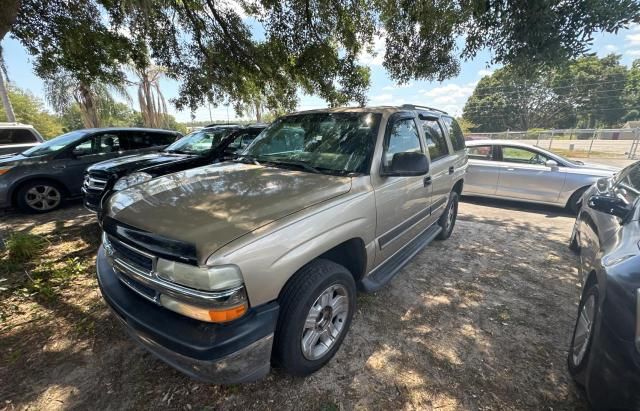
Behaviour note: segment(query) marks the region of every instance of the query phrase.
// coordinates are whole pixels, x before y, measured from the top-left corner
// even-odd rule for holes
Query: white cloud
[[[614,53],[614,52],[618,51],[618,47],[617,46],[610,44],[608,44],[604,46],[604,48],[605,50],[610,53]]]
[[[483,77],[492,75],[494,72],[494,71],[486,69],[483,69],[478,72],[478,76],[482,78]]]
[[[472,83],[462,84],[450,83],[424,91],[422,94],[426,98],[424,104],[442,109],[454,115],[460,115],[463,107],[468,97],[472,94],[477,82],[470,82]]]
[[[384,58],[385,49],[386,45],[386,38],[384,33],[380,36],[374,36],[373,43],[369,49],[361,52],[358,58],[359,63],[372,66],[375,65],[382,65]]]
[[[390,105],[394,104],[395,100],[393,95],[389,93],[385,93],[377,95],[376,95],[369,98],[370,102],[374,105]]]
[[[640,56],[640,49],[633,49],[635,50],[630,50],[625,53],[626,54],[630,56],[634,56],[635,57]]]
[[[626,41],[628,42],[630,46],[635,46],[640,45],[640,33],[635,33],[633,34],[629,34],[625,36]]]

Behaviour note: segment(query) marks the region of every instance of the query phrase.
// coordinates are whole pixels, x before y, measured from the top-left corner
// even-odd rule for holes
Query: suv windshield
[[[62,135],[31,148],[23,152],[22,155],[27,157],[38,156],[54,153],[60,151],[84,137],[87,133],[87,131],[81,130],[77,130]]]
[[[256,161],[277,165],[297,167],[304,171],[347,174],[352,173],[367,173],[381,118],[381,114],[367,113],[308,113],[288,116],[281,118],[262,132],[258,138],[242,153],[243,157]]]
[[[165,151],[170,152],[193,154],[201,154],[211,150],[219,144],[236,129],[228,128],[222,128],[220,129],[207,129],[194,132],[178,140],[166,148]]]

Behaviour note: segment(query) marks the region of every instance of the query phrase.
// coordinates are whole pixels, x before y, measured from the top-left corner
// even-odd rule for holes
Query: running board
[[[377,268],[359,283],[360,290],[368,293],[378,291],[393,279],[396,274],[418,253],[431,242],[435,239],[435,238],[442,230],[439,224],[435,223],[424,231]]]

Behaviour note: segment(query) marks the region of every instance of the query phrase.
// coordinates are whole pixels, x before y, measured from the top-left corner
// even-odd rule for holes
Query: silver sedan
[[[489,140],[466,141],[469,160],[469,165],[463,191],[463,195],[488,197],[539,203],[560,206],[576,211],[578,201],[589,186],[602,177],[610,177],[620,169],[613,167],[584,163],[568,159],[535,146],[511,141]]]

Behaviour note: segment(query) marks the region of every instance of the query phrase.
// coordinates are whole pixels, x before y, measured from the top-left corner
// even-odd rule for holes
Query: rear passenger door
[[[452,117],[446,115],[441,117],[441,121],[448,137],[453,150],[450,156],[453,169],[449,168],[450,174],[450,190],[452,189],[454,183],[464,178],[468,167],[468,156],[467,158],[465,139],[462,130],[457,121]]]
[[[432,188],[431,205],[432,213],[438,214],[440,209],[444,208],[448,201],[449,194],[452,188],[451,177],[454,171],[453,157],[451,155],[453,149],[445,135],[444,129],[439,121],[429,120],[422,120],[422,126],[431,162],[430,169]]]

